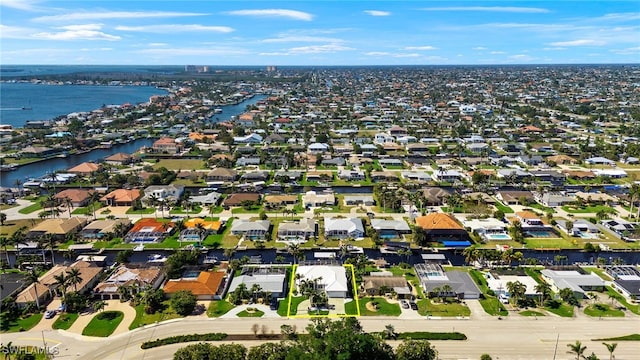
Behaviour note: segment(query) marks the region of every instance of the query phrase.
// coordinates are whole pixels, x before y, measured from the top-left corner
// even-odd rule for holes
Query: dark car
[[[409,304],[412,310],[418,310],[418,307],[416,303],[412,301]]]
[[[407,309],[410,307],[408,302],[405,300],[401,300],[401,304],[402,308]]]
[[[276,311],[278,310],[279,305],[279,301],[277,299],[273,299],[270,304],[270,309]]]

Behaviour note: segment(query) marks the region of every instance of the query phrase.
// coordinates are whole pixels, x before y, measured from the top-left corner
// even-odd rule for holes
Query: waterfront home
[[[423,182],[427,182],[431,180],[431,177],[426,172],[416,171],[402,171],[401,174],[402,178],[409,181]]]
[[[309,181],[331,181],[333,178],[333,172],[329,170],[322,170],[320,171],[308,171],[306,174],[306,180]]]
[[[393,171],[372,171],[370,177],[371,175],[371,180],[374,182],[395,182],[399,181],[398,173]]]
[[[246,289],[252,289],[254,285],[259,285],[262,291],[271,295],[274,299],[286,297],[287,293],[287,267],[282,265],[244,265],[242,268],[239,276],[235,276],[231,282],[228,292],[231,293],[241,284],[245,285]]]
[[[563,289],[568,288],[572,290],[577,299],[583,299],[587,297],[587,292],[596,291],[603,291],[605,287],[605,282],[597,275],[593,273],[583,274],[577,271],[573,270],[566,271],[558,270],[545,269],[540,272],[544,281],[551,285],[553,291],[556,293]]]
[[[467,219],[463,221],[464,228],[469,228],[473,232],[475,232],[481,237],[485,240],[511,240],[511,236],[507,233],[507,226],[504,222],[494,218],[488,218],[484,219]]]
[[[557,227],[566,233],[572,236],[576,236],[587,239],[597,239],[599,234],[600,234],[600,230],[598,226],[584,219],[576,219],[572,224],[572,228],[567,228],[567,220],[557,220]]]
[[[584,160],[585,164],[592,165],[603,165],[614,166],[616,165],[615,161],[608,159],[604,157],[594,157]]]
[[[627,298],[639,300],[640,296],[640,270],[636,267],[632,265],[615,265],[613,266],[606,266],[605,271],[610,277],[614,279],[615,288]]]
[[[141,193],[139,189],[117,189],[100,198],[100,201],[104,203],[107,206],[130,206],[141,197]]]
[[[252,157],[246,157],[242,156],[236,160],[235,165],[237,167],[251,166],[260,165],[261,161],[261,158],[256,156]]]
[[[371,206],[375,205],[375,201],[372,195],[345,195],[344,198],[344,204],[347,206],[356,206],[358,205]]]
[[[236,236],[243,237],[248,240],[268,240],[269,234],[270,236],[271,222],[268,220],[244,220],[240,219],[242,220],[237,220],[232,223],[231,234]]]
[[[326,217],[324,220],[324,232],[325,238],[336,238],[343,239],[347,238],[360,239],[364,237],[365,231],[363,223],[361,219],[356,217],[348,218],[336,218]]]
[[[317,222],[311,218],[304,218],[297,221],[285,221],[280,224],[277,231],[278,241],[291,242],[304,242],[313,236],[317,236]]]
[[[174,138],[164,137],[157,140],[153,143],[152,148],[154,152],[174,154],[182,150],[183,146],[181,143],[176,142]]]
[[[66,189],[61,191],[54,195],[54,199],[60,204],[66,205],[69,204],[73,207],[82,207],[87,205],[92,195],[96,191],[89,189]]]
[[[25,307],[30,303],[37,302],[41,306],[46,305],[46,301],[60,295],[62,291],[76,291],[81,294],[89,291],[98,280],[103,269],[91,262],[81,261],[77,261],[68,266],[58,264],[39,277],[37,282],[32,283],[17,295],[15,302],[18,307]],[[80,283],[73,285],[67,285],[65,289],[60,288],[56,281],[55,277],[61,274],[65,274],[72,269],[77,269],[80,274]]]
[[[526,210],[524,211],[516,212],[515,215],[516,215],[516,219],[520,221],[521,222],[523,226],[544,226],[543,222],[538,215],[530,211]]]
[[[183,224],[186,229],[200,228],[204,230],[208,233],[216,234],[220,233],[225,224],[224,221],[214,220],[205,220],[201,218],[190,218],[185,220]]]
[[[478,287],[466,271],[454,270],[445,272],[441,265],[432,263],[423,263],[414,265],[415,271],[422,286],[424,293],[433,294],[440,296],[453,297],[461,299],[479,299],[481,292]],[[447,284],[451,290],[445,293],[442,289]]]
[[[112,165],[126,165],[132,163],[135,159],[132,155],[124,153],[117,153],[112,155],[105,158],[105,163]]]
[[[340,170],[337,175],[339,179],[347,181],[360,181],[365,180],[365,174],[363,171],[357,170]]]
[[[576,197],[574,196],[557,193],[552,193],[546,192],[539,195],[539,194],[535,196],[536,201],[545,206],[550,207],[554,207],[561,206],[573,203],[576,201]]]
[[[224,295],[227,282],[227,273],[222,271],[200,271],[195,278],[190,276],[177,279],[171,279],[166,282],[163,288],[164,293],[169,297],[179,291],[189,291],[196,296],[197,300],[221,300]]]
[[[67,170],[68,173],[70,173],[87,176],[91,174],[101,170],[102,166],[98,164],[91,162],[84,162]]]
[[[268,208],[273,209],[290,205],[295,205],[298,201],[298,195],[289,195],[283,194],[281,195],[265,195],[264,200],[265,207]]]
[[[214,191],[203,195],[200,195],[192,196],[188,199],[189,203],[194,204],[209,205],[217,205],[221,198],[222,194]]]
[[[520,183],[531,177],[530,173],[522,170],[516,169],[506,168],[508,169],[498,169],[496,173],[497,178],[502,179],[516,183]]]
[[[421,205],[432,206],[440,206],[445,204],[446,200],[452,193],[451,191],[438,187],[426,187],[422,189],[422,190],[426,203]]]
[[[372,272],[370,276],[362,276],[361,290],[370,296],[384,295],[387,293],[393,293],[397,294],[398,298],[410,298],[412,294],[411,287],[404,276],[393,276],[389,273],[384,273],[384,275],[377,275],[380,273]]]
[[[625,241],[636,241],[640,240],[636,234],[638,225],[635,225],[625,220],[618,218],[613,219],[607,219],[600,222],[603,226],[615,233],[615,235]]]
[[[95,220],[87,225],[80,231],[80,235],[83,239],[92,240],[101,239],[108,236],[116,237],[120,236],[129,230],[131,226],[131,221],[128,219],[102,219],[100,220]]]
[[[241,176],[241,180],[249,182],[264,181],[268,180],[269,178],[269,172],[267,171],[251,171],[247,172]]]
[[[434,172],[432,176],[433,180],[440,182],[447,182],[452,183],[456,182],[461,181],[464,179],[464,175],[458,171],[450,169],[446,169],[448,170],[439,170]]]
[[[73,217],[65,219],[60,218],[50,219],[46,219],[32,228],[27,233],[27,238],[32,239],[41,238],[46,235],[53,235],[57,240],[61,240],[65,239],[67,235],[78,231],[85,225],[87,221],[85,218],[77,217]]]
[[[329,151],[330,149],[330,145],[325,143],[312,143],[307,147],[307,151],[312,154],[321,154]]]
[[[380,238],[386,239],[401,238],[403,234],[411,234],[411,229],[405,220],[389,220],[373,218],[371,221],[371,226],[378,234]]]
[[[154,206],[159,202],[169,202],[173,203],[177,202],[180,197],[184,191],[184,185],[174,185],[151,185],[144,189],[144,193],[145,195],[142,199],[142,201],[151,205]]]
[[[346,298],[349,290],[348,281],[345,268],[341,266],[323,265],[312,265],[310,266],[305,265],[296,267],[296,272],[293,278],[296,279],[296,284],[299,292],[299,287],[302,281],[316,281],[316,289],[324,292],[330,298]]]
[[[235,180],[238,176],[237,171],[228,168],[224,168],[220,167],[221,168],[216,168],[208,172],[206,176],[206,181],[209,182],[220,181],[227,182],[231,182]]]
[[[224,199],[222,204],[225,209],[232,207],[241,206],[245,204],[249,204],[254,205],[259,204],[261,196],[257,193],[232,193]]]
[[[154,243],[163,241],[166,236],[170,235],[176,225],[172,222],[161,222],[153,218],[142,218],[136,222],[126,235],[124,239],[125,242],[136,243]]]
[[[154,267],[135,267],[130,264],[124,264],[117,267],[110,275],[107,279],[97,284],[93,289],[93,296],[104,300],[116,300],[121,299],[123,290],[127,292],[132,296],[146,289],[158,289],[165,278],[164,272],[160,268]]]
[[[549,163],[560,165],[573,165],[578,163],[579,161],[576,159],[567,155],[555,155],[547,157],[546,157],[545,161]]]
[[[336,199],[334,194],[330,192],[326,192],[318,193],[314,191],[308,191],[302,196],[302,200],[305,207],[335,206]]]
[[[450,214],[438,213],[430,213],[423,216],[419,216],[415,220],[416,225],[423,229],[427,240],[431,242],[441,242],[447,246],[458,246],[469,245],[469,236],[462,225]]]
[[[301,171],[290,171],[280,170],[275,172],[274,176],[274,180],[284,182],[293,182],[302,178],[303,172]]]
[[[24,148],[18,153],[23,157],[32,158],[42,158],[52,156],[61,150],[48,147],[40,146],[28,146]]]
[[[484,274],[488,286],[499,298],[506,299],[510,298],[512,294],[510,294],[507,288],[507,284],[510,282],[514,283],[518,282],[525,285],[525,297],[530,298],[536,297],[540,295],[535,289],[538,284],[535,279],[527,275],[498,275],[494,273],[488,272]]]
[[[234,144],[259,144],[263,142],[263,137],[260,135],[256,133],[252,133],[244,136],[239,136],[233,137],[233,140]]]
[[[525,205],[531,203],[535,201],[535,197],[531,191],[499,191],[496,196],[496,198],[506,205]]]

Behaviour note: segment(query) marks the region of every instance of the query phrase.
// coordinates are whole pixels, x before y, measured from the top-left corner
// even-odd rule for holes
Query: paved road
[[[587,346],[589,354],[592,350],[601,358],[607,358],[608,354],[600,341],[591,341],[591,339],[626,335],[639,332],[639,316],[629,315],[624,318],[599,320],[585,317],[567,319],[554,317],[534,318],[510,316],[502,320],[490,318],[459,320],[392,319],[377,317],[360,317],[360,321],[366,331],[382,331],[387,324],[393,325],[397,331],[460,331],[468,336],[468,341],[433,341],[443,360],[454,359],[478,359],[482,353],[489,353],[496,359],[552,359],[556,343],[556,337],[559,336],[557,355],[558,360],[571,358],[565,345],[580,340]],[[144,351],[140,349],[140,344],[145,341],[174,335],[210,332],[223,332],[231,334],[250,334],[252,324],[266,325],[269,331],[279,332],[281,324],[296,325],[298,330],[304,329],[309,321],[304,319],[222,319],[204,319],[200,316],[184,319],[172,320],[158,324],[151,325],[104,339],[86,337],[66,331],[32,331],[20,333],[2,334],[2,343],[12,341],[14,345],[42,345],[43,337],[49,346],[56,345],[60,350],[60,358],[72,358],[92,360],[132,359],[170,359],[180,345],[170,346]],[[620,342],[616,351],[616,360],[635,360],[640,350],[639,342]]]

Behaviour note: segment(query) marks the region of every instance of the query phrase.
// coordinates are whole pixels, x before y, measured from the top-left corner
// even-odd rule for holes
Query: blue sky
[[[176,64],[219,65],[405,65],[458,64],[638,63],[640,59],[640,4],[639,0],[621,1],[374,1],[246,1],[90,0],[76,1],[0,0],[0,64]]]

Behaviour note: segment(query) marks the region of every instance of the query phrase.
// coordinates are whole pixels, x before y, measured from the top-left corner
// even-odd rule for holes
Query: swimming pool
[[[201,271],[197,271],[191,270],[190,271],[186,271],[184,272],[182,277],[185,278],[196,278],[199,276],[200,272]]]
[[[553,232],[549,231],[527,231],[526,233],[527,237],[538,238],[549,238],[556,237],[556,236]]]
[[[496,233],[492,234],[485,234],[485,237],[490,240],[511,240],[511,238],[508,234],[500,233]]]

